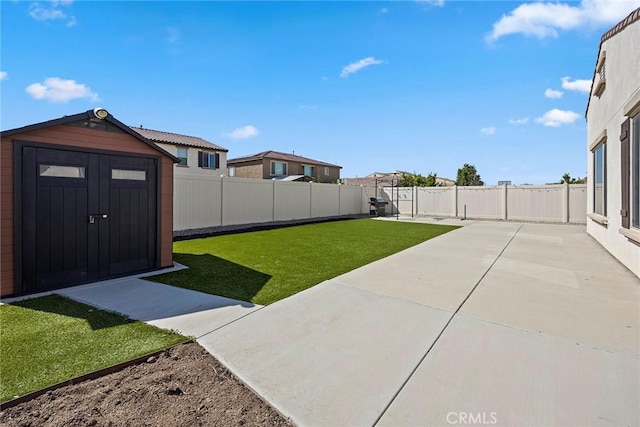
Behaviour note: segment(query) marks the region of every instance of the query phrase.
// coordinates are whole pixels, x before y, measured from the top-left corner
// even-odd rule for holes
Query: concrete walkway
[[[477,222],[351,272],[269,306],[200,338],[199,342],[268,401],[297,424],[308,426],[423,426],[461,424],[530,425],[640,425],[640,280],[623,267],[578,226]]]
[[[198,338],[198,342],[288,418],[303,426],[414,426],[487,424],[494,425],[640,425],[640,280],[621,265],[578,226],[546,225],[465,221],[466,226],[326,282],[281,301],[264,307],[135,279],[71,288],[58,292],[99,307],[113,310]]]

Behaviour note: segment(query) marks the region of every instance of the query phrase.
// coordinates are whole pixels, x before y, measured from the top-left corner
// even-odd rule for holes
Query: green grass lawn
[[[188,340],[186,337],[86,305],[55,295],[0,305],[0,403],[22,395],[74,377],[132,359],[157,350]]]
[[[272,303],[327,280],[457,228],[453,226],[362,219],[313,224],[262,231],[174,242],[174,260],[189,267],[189,269],[152,277],[150,280],[263,305]]]

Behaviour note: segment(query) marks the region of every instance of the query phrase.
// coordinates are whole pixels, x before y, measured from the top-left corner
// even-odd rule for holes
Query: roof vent
[[[109,114],[107,110],[101,107],[98,107],[94,109],[93,112],[95,116],[96,117],[100,119],[105,119]]]

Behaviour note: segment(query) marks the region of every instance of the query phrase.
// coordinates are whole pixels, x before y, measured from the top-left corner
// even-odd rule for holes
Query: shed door
[[[22,163],[22,281],[24,291],[44,290],[71,284],[103,279],[123,274],[153,269],[156,258],[156,179],[156,159],[129,157],[23,146]]]

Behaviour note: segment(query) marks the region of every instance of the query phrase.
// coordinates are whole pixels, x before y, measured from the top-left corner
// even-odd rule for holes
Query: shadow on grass
[[[188,269],[145,278],[148,280],[188,289],[249,302],[268,283],[272,276],[209,254],[193,255],[195,254],[174,253],[174,260],[179,263],[188,266]]]
[[[46,296],[9,303],[8,305],[25,308],[26,309],[56,314],[63,316],[86,320],[92,330],[104,329],[131,323],[136,321],[121,315],[105,311],[55,294]]]

